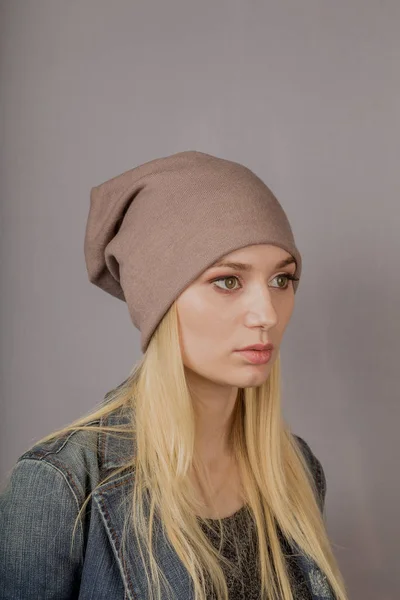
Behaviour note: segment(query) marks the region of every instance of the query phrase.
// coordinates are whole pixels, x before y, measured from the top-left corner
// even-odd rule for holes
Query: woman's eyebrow
[[[216,263],[210,268],[219,267],[226,267],[231,268],[237,270],[247,271],[251,271],[253,267],[249,264],[245,263],[225,261],[223,260]],[[276,266],[278,269],[296,262],[293,257],[289,257],[279,262]]]

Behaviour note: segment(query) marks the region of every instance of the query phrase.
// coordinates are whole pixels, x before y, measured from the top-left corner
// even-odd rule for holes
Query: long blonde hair
[[[168,584],[153,555],[152,537],[155,513],[160,518],[169,541],[192,578],[195,600],[206,600],[207,582],[211,581],[218,600],[228,600],[228,590],[221,563],[234,567],[212,545],[200,526],[205,520],[196,515],[205,507],[199,500],[189,476],[191,465],[199,476],[203,473],[201,461],[195,453],[195,419],[192,399],[187,385],[180,347],[176,303],[174,303],[159,324],[141,361],[136,364],[125,382],[107,395],[107,402],[69,425],[39,440],[35,445],[43,443],[74,430],[119,432],[135,437],[135,456],[127,457],[125,465],[115,470],[99,484],[127,469],[135,469],[135,484],[126,515],[123,540],[133,532],[149,560],[150,573],[145,566],[150,600],[161,598],[160,578]],[[278,353],[267,380],[258,387],[240,388],[235,406],[231,437],[231,447],[237,462],[248,509],[255,523],[263,597],[273,600],[293,600],[288,572],[278,533],[278,526],[288,542],[293,542],[312,559],[326,576],[337,600],[348,600],[344,582],[330,544],[322,514],[316,499],[317,491],[312,473],[281,412],[280,373],[280,357]],[[129,427],[102,426],[92,423],[121,408],[130,410]],[[94,489],[86,499],[75,522],[74,535],[78,521]],[[222,521],[216,520],[219,530],[223,536]],[[150,498],[150,511],[146,507],[148,502]],[[175,597],[171,589],[169,597]]]

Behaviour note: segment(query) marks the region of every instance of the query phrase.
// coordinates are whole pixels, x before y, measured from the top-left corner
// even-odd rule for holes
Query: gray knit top
[[[208,523],[214,526],[212,530],[200,520],[199,524],[214,546],[224,556],[234,563],[238,567],[233,571],[221,563],[227,583],[230,600],[260,600],[260,592],[261,588],[258,562],[256,529],[255,524],[247,505],[243,507],[228,517],[221,519],[224,533],[222,548],[219,549],[220,538],[216,519],[204,519]],[[312,595],[301,571],[292,556],[290,547],[278,528],[278,533],[282,549],[285,556],[294,600],[312,600]],[[299,436],[295,435],[313,474],[318,494],[317,500],[323,513],[326,493],[326,480],[324,471],[320,462],[304,439]],[[208,600],[216,600],[216,596],[210,586]],[[240,541],[240,548],[235,543],[235,538]]]
[[[230,600],[260,600],[261,583],[258,562],[255,522],[251,519],[248,507],[244,506],[231,516],[221,519],[224,531],[222,549],[219,548],[220,538],[216,519],[205,519],[209,523],[214,525],[214,529],[210,529],[200,521],[200,525],[213,545],[224,556],[235,564],[234,572],[221,563],[224,574],[226,578]],[[291,556],[289,547],[281,535],[280,537],[283,552],[287,555],[287,563],[291,584],[294,600],[311,600],[312,597],[302,574]],[[216,600],[216,596],[209,586],[207,600]],[[234,542],[240,539],[240,546]]]

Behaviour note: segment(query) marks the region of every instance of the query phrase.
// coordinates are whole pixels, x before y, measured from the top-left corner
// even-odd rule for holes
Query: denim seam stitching
[[[56,471],[60,473],[67,485],[73,497],[75,503],[79,512],[80,508],[79,501],[77,496],[73,488],[72,481],[70,482],[61,468],[51,462],[47,460],[39,460],[36,462],[45,464],[49,466]],[[82,536],[84,535],[82,522],[79,520],[80,527]],[[24,460],[37,460],[35,459],[25,458]],[[22,464],[22,460],[20,461]]]
[[[34,457],[25,457],[18,462],[22,462],[24,460],[33,460],[39,463],[43,463],[48,465],[61,474],[63,478],[66,482],[73,495],[76,504],[79,512],[80,506],[78,496],[80,495],[78,487],[71,472],[66,465],[61,463],[58,459],[53,457],[51,460],[45,458],[46,455],[40,458]]]
[[[126,565],[125,557],[123,556],[121,542],[119,535],[112,526],[110,517],[105,500],[105,496],[104,492],[114,489],[126,483],[120,479],[113,482],[102,488],[102,490],[97,493],[100,511],[103,515],[115,546],[118,559],[119,560],[128,586],[129,596],[133,593],[135,597],[138,592],[135,588],[134,584]],[[125,478],[126,474],[122,477]]]
[[[19,457],[18,461],[28,458],[37,458],[41,460],[49,455],[55,455],[61,451],[69,440],[75,434],[80,430],[75,430],[70,433],[62,443],[62,444],[58,449],[44,450],[40,445],[36,448],[32,448],[23,453],[24,454]],[[88,423],[88,425],[100,422],[98,419]],[[60,441],[63,436],[61,436]]]
[[[72,436],[78,433],[81,430],[73,430],[66,438],[60,447],[56,450],[50,450],[42,456],[42,458],[46,457],[49,454],[56,454],[60,452],[65,446]],[[91,425],[97,422],[99,422],[99,420],[98,419],[87,423],[87,425]]]

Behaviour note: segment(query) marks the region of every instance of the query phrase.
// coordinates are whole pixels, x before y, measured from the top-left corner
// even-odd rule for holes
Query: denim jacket
[[[0,496],[0,600],[147,600],[147,581],[134,536],[128,546],[126,554],[122,553],[121,543],[124,518],[123,501],[132,494],[135,472],[125,472],[110,479],[94,492],[78,524],[73,548],[70,554],[73,527],[79,510],[89,492],[114,469],[122,465],[121,458],[134,450],[132,441],[104,432],[75,431],[41,445],[36,445],[19,457],[12,471],[6,487]],[[176,553],[163,536],[158,533],[155,548],[157,558],[178,600],[191,600],[194,595],[189,575]],[[313,600],[335,599],[325,577],[306,556],[298,559]],[[324,506],[326,482],[322,466],[305,441],[296,436],[312,467],[318,486],[321,512]],[[127,423],[127,417],[120,411],[115,411],[110,416],[91,423],[109,425]],[[162,600],[167,600],[167,590],[162,590]],[[86,444],[90,435],[93,448]]]

